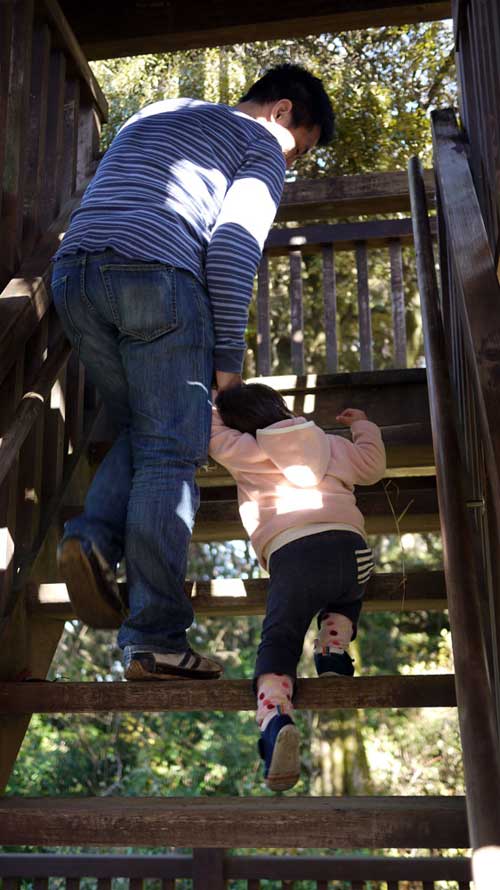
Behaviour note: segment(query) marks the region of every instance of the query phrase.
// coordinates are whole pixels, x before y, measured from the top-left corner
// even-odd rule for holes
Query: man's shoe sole
[[[130,681],[137,681],[154,680],[158,681],[199,680],[217,680],[222,676],[222,672],[200,671],[176,668],[173,666],[167,671],[148,671],[139,660],[132,660],[125,672],[125,678]]]
[[[59,545],[57,556],[58,565],[61,576],[66,583],[70,600],[77,618],[89,626],[95,628],[118,628],[126,615],[126,608],[115,595],[112,590],[108,590],[100,574],[98,566],[94,569],[91,560],[85,551],[82,542],[76,538],[68,538]]]
[[[281,729],[276,739],[270,766],[266,780],[267,787],[273,791],[283,791],[292,788],[300,778],[300,732],[294,724],[288,724]]]

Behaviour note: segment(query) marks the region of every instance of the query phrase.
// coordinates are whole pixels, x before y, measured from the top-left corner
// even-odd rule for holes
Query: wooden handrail
[[[43,364],[36,379],[30,387],[29,391],[24,394],[8,429],[0,442],[0,486],[7,476],[16,459],[23,444],[38,418],[44,409],[46,401],[51,389],[61,370],[69,359],[72,347],[63,334],[58,341]]]
[[[443,331],[438,309],[439,297],[423,180],[419,160],[413,157],[409,165],[409,173],[417,262],[417,270],[421,301],[438,493],[443,536],[444,560],[455,663],[457,694],[467,794],[469,828],[472,845],[477,848],[500,843],[500,763],[494,704],[480,625],[479,584],[467,510],[457,433],[453,421],[453,400],[447,366]]]
[[[461,856],[441,857],[324,856],[257,855],[253,856],[224,854],[222,850],[225,879],[245,879],[311,880],[327,878],[331,880],[393,880],[430,881],[447,880],[464,882],[470,880],[470,859]],[[199,852],[194,849],[194,856],[182,854],[158,855],[102,855],[6,854],[0,855],[0,876],[7,878],[89,877],[102,878],[124,877],[129,878],[188,878],[192,876],[193,861]]]
[[[289,252],[299,250],[303,254],[320,253],[324,245],[335,245],[335,252],[355,250],[357,242],[363,241],[370,248],[388,247],[395,238],[402,244],[413,244],[413,233],[411,219],[370,220],[350,223],[320,224],[282,228],[272,228],[264,246],[265,253],[269,256],[285,255]],[[431,225],[433,233],[437,230],[433,219]]]

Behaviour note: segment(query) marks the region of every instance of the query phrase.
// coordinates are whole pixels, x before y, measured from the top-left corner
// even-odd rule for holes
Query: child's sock
[[[353,625],[352,621],[344,615],[331,612],[324,615],[321,621],[318,637],[314,642],[314,654],[341,654],[347,649],[352,637]]]
[[[292,698],[294,681],[292,677],[282,674],[267,673],[259,676],[257,683],[257,710],[256,719],[261,732],[265,730],[270,720],[278,714],[291,714],[293,710]]]

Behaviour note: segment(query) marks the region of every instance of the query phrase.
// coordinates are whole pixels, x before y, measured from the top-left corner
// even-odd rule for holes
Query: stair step
[[[269,847],[271,839],[273,847],[357,848],[462,848],[469,847],[465,802],[463,797],[284,797],[126,798],[0,798],[0,845],[79,845],[130,846],[131,838],[136,846],[181,847],[192,846],[195,839],[196,847]]]
[[[186,681],[115,682],[46,682],[42,681],[0,682],[0,714],[65,713],[192,711],[251,711],[255,709],[255,697],[250,680]],[[297,709],[325,710],[363,708],[452,707],[456,704],[454,675],[429,675],[415,676],[398,675],[390,676],[347,677],[300,679],[295,703]]]
[[[357,503],[365,519],[366,530],[368,534],[392,534],[408,532],[427,532],[440,530],[436,482],[434,477],[411,477],[394,480],[385,480],[372,486],[361,486],[356,488]],[[193,541],[226,541],[247,538],[239,516],[236,487],[203,488],[200,507],[196,519],[193,537]],[[402,517],[397,524],[395,517]]]
[[[386,451],[386,477],[427,476],[435,475],[435,464],[432,440],[432,431],[429,423],[414,423],[381,426],[382,435]],[[200,487],[227,486],[234,485],[234,481],[228,470],[209,458],[206,465],[197,471],[197,481]],[[91,464],[100,464],[112,445],[111,439],[95,440],[90,443],[88,451]],[[346,438],[350,438],[350,431],[345,428],[336,428],[330,419],[330,426],[324,427],[325,431]],[[106,427],[100,435],[107,435]]]
[[[356,489],[357,503],[365,519],[367,534],[396,534],[399,529],[394,516],[400,517],[399,532],[440,532],[440,526],[435,478],[424,476],[385,480],[372,486],[363,486]],[[201,503],[196,518],[193,536],[195,542],[221,542],[248,538],[239,517],[236,486],[216,486],[201,488]],[[79,505],[65,506],[60,513],[61,524],[79,514],[83,508]]]
[[[360,408],[382,428],[387,454],[388,475],[398,476],[411,475],[428,475],[434,473],[434,460],[428,401],[426,369],[393,369],[384,371],[344,373],[328,375],[288,375],[254,378],[282,392],[293,412],[314,421],[326,431],[349,437],[351,433],[344,428],[337,428],[335,418],[345,407]],[[89,451],[92,462],[99,463],[110,448],[110,427],[104,418],[95,429]],[[223,485],[231,484],[231,477],[225,470],[212,462],[207,470],[202,470],[197,474],[200,486]]]
[[[445,580],[443,571],[421,571],[406,573],[375,573],[366,585],[363,612],[426,610],[443,611],[447,606]],[[242,580],[238,579],[218,579],[211,581],[186,581],[186,594],[191,597],[196,616],[222,617],[227,616],[260,615],[265,612],[268,586],[268,578]],[[31,612],[39,612],[47,617],[70,620],[75,618],[65,583],[28,584],[28,605]],[[126,584],[121,583],[120,588],[123,599],[127,600]],[[117,615],[116,628],[121,624]]]

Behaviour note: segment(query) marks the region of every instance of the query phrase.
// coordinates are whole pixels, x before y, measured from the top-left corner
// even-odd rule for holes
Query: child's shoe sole
[[[331,677],[347,677],[348,679],[352,679],[352,675],[348,675],[336,672],[330,671],[325,671],[318,675],[318,678]]]
[[[277,736],[270,765],[266,779],[267,787],[273,791],[284,791],[293,787],[299,779],[300,773],[300,732],[294,724],[288,724],[282,728]]]
[[[82,541],[76,538],[69,538],[62,541],[58,548],[57,559],[60,575],[66,583],[70,600],[77,618],[89,626],[96,628],[118,628],[126,614],[126,610],[118,595],[104,577],[98,562],[93,554],[89,556],[85,550]]]

